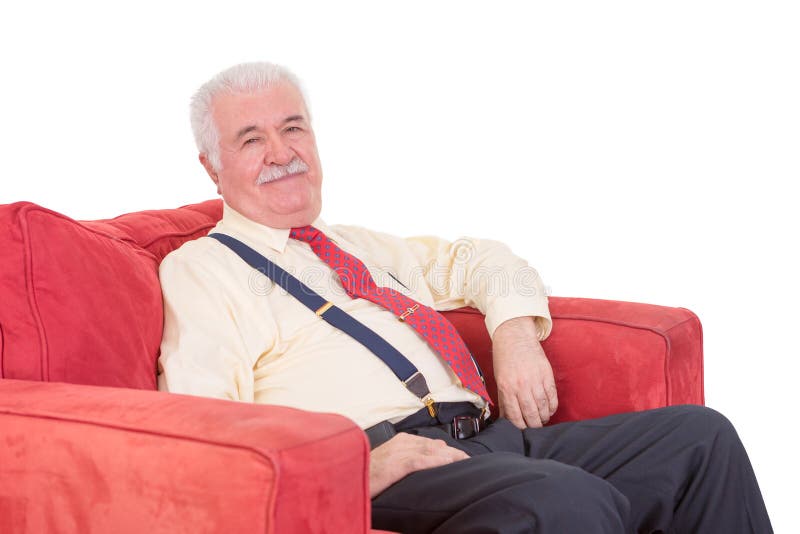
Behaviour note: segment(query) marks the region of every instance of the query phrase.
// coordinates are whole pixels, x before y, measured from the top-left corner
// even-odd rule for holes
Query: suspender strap
[[[298,279],[244,243],[226,234],[213,233],[208,236],[227,246],[253,268],[259,271],[331,325],[347,334],[365,347],[383,361],[411,392],[423,401],[430,411],[433,405],[428,386],[424,377],[409,360],[375,332],[348,314],[328,301]]]

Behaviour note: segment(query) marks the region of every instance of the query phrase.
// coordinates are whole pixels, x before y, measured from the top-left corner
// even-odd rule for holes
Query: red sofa
[[[364,434],[343,416],[156,392],[156,365],[162,325],[162,308],[157,268],[161,258],[184,242],[205,235],[221,215],[221,201],[215,200],[176,209],[131,213],[109,220],[79,222],[27,202],[0,206],[0,489],[0,532],[131,533],[274,532],[369,532],[370,525],[367,479],[369,451]],[[675,404],[703,402],[702,335],[699,319],[689,310],[620,302],[552,297],[550,303],[555,328],[544,346],[556,372],[561,404],[554,423]],[[447,312],[488,373],[489,391],[495,396],[490,343],[480,314],[470,308]]]

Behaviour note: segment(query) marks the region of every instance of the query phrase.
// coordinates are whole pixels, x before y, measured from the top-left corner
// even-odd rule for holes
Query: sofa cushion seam
[[[665,388],[664,404],[668,406],[672,396],[672,386],[668,369],[670,365],[672,351],[670,339],[668,334],[672,328],[665,330],[652,327],[638,325],[628,322],[603,319],[591,318],[584,316],[566,316],[554,315],[552,319],[568,320],[572,320],[601,323],[647,331],[661,337],[665,346],[663,358],[663,377]]]
[[[54,415],[22,413],[13,410],[5,409],[0,409],[0,414],[8,415],[26,418],[55,421],[104,428],[118,431],[129,432],[173,439],[215,446],[249,451],[267,460],[272,464],[276,464],[270,453],[266,453],[250,446],[238,445],[172,433],[144,429],[94,421],[81,420],[67,417],[61,417]]]
[[[597,318],[596,317],[575,315],[552,315],[552,319],[569,320],[573,320],[611,324],[624,327],[650,331],[658,335],[664,336],[673,328],[663,329],[651,326],[647,326],[631,322],[618,320]]]
[[[124,425],[91,420],[78,419],[50,414],[32,413],[23,413],[7,408],[0,408],[0,414],[39,419],[68,422],[68,423],[81,424],[116,430],[159,436],[213,445],[237,448],[245,450],[249,450],[274,462],[270,454],[258,450],[251,446],[227,444],[219,441],[188,436],[169,432],[150,430]],[[317,439],[313,442],[305,442],[279,449],[275,449],[271,454],[276,454],[308,446],[316,442],[338,437],[354,430],[352,427]]]
[[[2,323],[0,323],[0,379],[5,378],[4,357],[4,336]]]
[[[167,233],[161,234],[158,236],[153,238],[149,241],[140,244],[138,245],[144,248],[151,246],[154,243],[160,240],[175,237],[184,237],[189,236],[207,228],[213,227],[216,223],[204,223],[199,225],[190,231],[178,231]]]
[[[20,227],[22,235],[24,258],[24,267],[26,295],[30,311],[35,323],[39,340],[39,358],[40,366],[39,373],[41,381],[50,381],[49,370],[48,347],[47,337],[36,297],[36,289],[34,284],[33,265],[33,253],[30,235],[30,224],[29,217],[32,212],[41,211],[45,211],[34,205],[38,209],[34,209],[30,206],[23,208],[19,213]]]

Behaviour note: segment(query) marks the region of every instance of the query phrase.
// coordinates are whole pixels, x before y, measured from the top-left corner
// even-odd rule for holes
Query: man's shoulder
[[[376,230],[359,225],[345,224],[328,225],[329,233],[334,237],[340,237],[357,245],[361,246],[398,244],[404,240],[399,237],[382,231]]]
[[[219,259],[222,248],[216,240],[204,236],[199,238],[185,242],[179,247],[165,256],[160,265],[159,270],[163,273],[166,269],[180,265],[199,265],[208,264],[209,260]]]

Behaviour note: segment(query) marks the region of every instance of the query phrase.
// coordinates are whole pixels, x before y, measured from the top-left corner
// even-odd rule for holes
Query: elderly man
[[[202,163],[224,200],[223,219],[209,236],[187,243],[164,260],[160,271],[165,303],[165,325],[160,362],[160,388],[168,391],[341,413],[365,428],[372,444],[370,479],[374,526],[407,532],[771,532],[771,528],[749,460],[731,424],[716,412],[700,407],[676,407],[545,427],[559,405],[552,370],[539,343],[552,328],[545,295],[536,273],[498,241],[464,239],[454,244],[430,237],[402,239],[357,227],[329,226],[320,219],[322,172],[308,110],[297,80],[286,69],[267,63],[237,65],[217,75],[200,89],[192,100],[192,123]],[[487,420],[489,399],[477,367],[454,329],[436,310],[472,305],[483,311],[493,345],[493,363],[499,390],[497,421]],[[479,278],[488,271],[512,278],[526,268],[530,285],[495,292]]]

